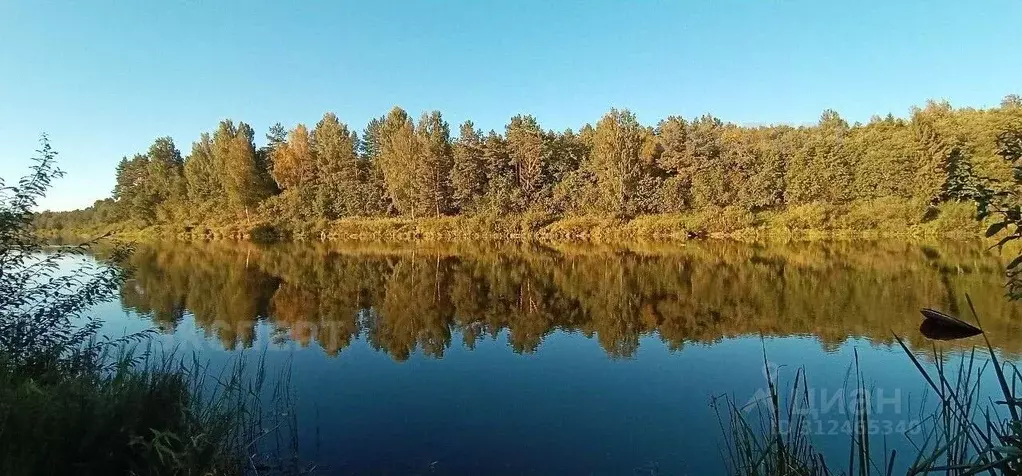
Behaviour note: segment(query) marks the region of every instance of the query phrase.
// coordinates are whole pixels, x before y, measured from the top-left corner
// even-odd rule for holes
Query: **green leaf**
[[[999,222],[991,225],[986,231],[985,236],[989,238],[995,235],[1004,229],[1008,224],[1008,222]]]
[[[1014,234],[1013,234],[1006,236],[999,241],[995,246],[996,247],[1000,249],[1007,243],[1013,240],[1018,238],[1018,236]]]
[[[992,447],[992,451],[1003,454],[1013,456],[1022,456],[1022,449],[1010,446],[1001,446],[993,448]]]
[[[1022,264],[1022,255],[1018,256],[1014,259],[1007,265],[1007,269],[1013,269]]]

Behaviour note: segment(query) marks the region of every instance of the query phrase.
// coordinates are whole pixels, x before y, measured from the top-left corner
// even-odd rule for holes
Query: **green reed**
[[[913,430],[920,430],[921,438],[909,438],[914,454],[901,455],[871,437],[871,409],[865,380],[856,355],[854,365],[855,390],[854,409],[849,417],[851,432],[849,436],[847,461],[836,462],[832,454],[826,457],[813,441],[811,428],[815,427],[812,414],[802,411],[810,405],[809,389],[803,368],[798,370],[788,393],[783,393],[767,368],[768,401],[753,404],[755,412],[749,417],[746,413],[748,407],[737,404],[732,397],[724,397],[721,405],[716,398],[714,404],[724,437],[723,453],[729,474],[745,476],[894,475],[897,462],[907,463],[906,475],[940,474],[965,476],[975,474],[1022,475],[1022,400],[1017,397],[1022,374],[1015,363],[1001,361],[984,333],[985,344],[981,352],[974,349],[965,356],[956,368],[949,367],[941,353],[933,347],[934,370],[928,370],[900,337],[895,338],[936,398],[936,406]],[[984,400],[980,391],[983,383],[996,383],[1000,400]],[[974,317],[980,321],[971,300],[967,299]]]
[[[149,347],[138,353],[128,349],[109,359],[113,363],[77,369],[56,365],[35,368],[30,372],[0,360],[0,475],[59,474],[223,474],[301,474],[295,439],[296,423],[288,369],[268,380],[264,357],[252,364],[242,355],[218,371],[194,355],[186,358],[173,351],[155,352]]]

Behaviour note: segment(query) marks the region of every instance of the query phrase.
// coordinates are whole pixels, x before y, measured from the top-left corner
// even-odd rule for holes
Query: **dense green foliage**
[[[198,362],[177,360],[170,354],[157,355],[152,348],[137,346],[155,335],[149,332],[112,340],[99,338],[99,321],[92,317],[93,306],[113,298],[124,282],[126,250],[120,247],[107,254],[108,266],[96,266],[84,253],[89,246],[45,248],[32,230],[33,210],[53,179],[61,174],[54,164],[55,154],[44,136],[39,156],[31,174],[10,187],[0,181],[0,475],[130,474],[141,475],[242,474],[254,461],[250,455],[260,452],[256,432],[261,424],[259,385],[245,378],[242,364],[215,382],[206,380],[206,368]],[[169,140],[158,140],[146,157],[124,161],[119,168],[118,200],[132,205],[129,209],[148,219],[163,216],[167,204],[182,199],[181,160]],[[147,188],[136,188],[128,177],[146,177]]]
[[[1022,100],[1009,95],[998,108],[954,108],[944,101],[913,109],[909,118],[875,117],[866,124],[850,124],[830,109],[813,125],[741,126],[707,115],[692,119],[671,116],[653,127],[641,124],[630,111],[613,109],[593,125],[561,132],[544,130],[533,116],[514,116],[502,131],[481,132],[470,120],[461,125],[456,138],[439,112],[425,113],[416,121],[400,107],[370,122],[359,135],[330,112],[310,130],[301,123],[288,132],[279,124],[270,129],[265,147],[256,148],[252,127],[227,120],[192,144],[192,152],[183,158],[169,138],[158,138],[148,152],[120,162],[113,198],[81,211],[42,215],[39,226],[51,230],[135,229],[156,226],[177,231],[242,223],[297,235],[330,228],[322,224],[345,217],[439,217],[453,215],[499,219],[515,216],[542,216],[547,222],[582,217],[607,217],[626,220],[650,214],[748,215],[773,228],[871,230],[882,226],[876,217],[904,227],[938,218],[945,204],[970,198],[979,177],[1012,180],[1012,167],[998,156],[999,135],[1022,119]]]
[[[992,179],[978,183],[972,194],[978,205],[979,217],[992,222],[986,232],[987,237],[999,236],[998,248],[1008,243],[1022,238],[1022,118],[1015,117],[1012,122],[1006,125],[996,139],[998,153],[1012,168],[1012,180],[1004,181]],[[1015,298],[1022,297],[1022,254],[1008,264],[1009,292]]]

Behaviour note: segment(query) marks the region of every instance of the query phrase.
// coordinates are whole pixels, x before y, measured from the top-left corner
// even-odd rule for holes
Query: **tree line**
[[[288,130],[278,123],[269,129],[264,146],[256,147],[254,129],[244,122],[222,121],[212,133],[203,133],[184,156],[170,137],[157,138],[147,152],[123,158],[117,166],[113,196],[79,212],[43,215],[44,227],[80,222],[138,224],[222,223],[257,218],[285,228],[346,217],[399,217],[419,218],[458,215],[503,216],[536,212],[556,217],[597,215],[628,218],[640,215],[734,208],[756,212],[823,203],[837,205],[897,198],[927,207],[964,198],[976,177],[1011,179],[1011,166],[998,156],[998,135],[1011,128],[1022,130],[1022,98],[1010,94],[997,108],[953,108],[949,103],[932,101],[911,111],[910,117],[878,116],[865,123],[850,124],[835,111],[826,110],[815,125],[742,126],[708,115],[690,119],[672,115],[653,126],[641,124],[631,111],[612,109],[594,124],[558,132],[544,129],[533,115],[515,115],[501,131],[481,131],[469,120],[459,126],[456,137],[439,111],[426,112],[416,120],[401,107],[371,121],[359,133],[329,112],[311,128],[301,123]]]

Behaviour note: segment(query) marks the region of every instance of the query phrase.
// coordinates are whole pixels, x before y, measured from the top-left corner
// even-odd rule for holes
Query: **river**
[[[871,389],[876,427],[893,448],[908,448],[914,424],[925,418],[926,384],[893,336],[898,335],[931,368],[934,348],[950,360],[983,339],[936,343],[920,335],[920,307],[930,307],[972,319],[965,298],[971,296],[995,349],[1011,360],[1022,352],[1022,308],[1005,299],[1003,258],[978,243],[835,242],[758,245],[711,241],[682,244],[645,243],[626,246],[491,244],[352,244],[260,246],[242,243],[161,244],[138,247],[129,263],[135,271],[116,302],[98,307],[108,336],[156,327],[162,345],[198,355],[216,365],[238,355],[262,356],[272,373],[289,368],[300,455],[329,474],[709,474],[724,471],[724,439],[713,401],[727,395],[739,404],[763,395],[767,368],[787,381],[804,368],[815,405],[814,441],[828,453],[847,460],[849,370],[856,354]]]

